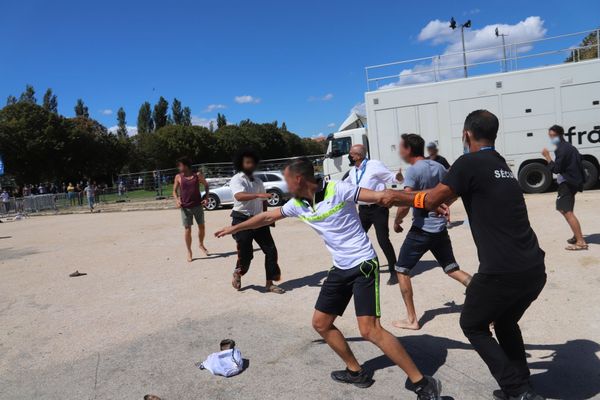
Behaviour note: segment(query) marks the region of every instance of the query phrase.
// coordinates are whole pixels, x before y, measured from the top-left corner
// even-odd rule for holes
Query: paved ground
[[[282,296],[262,293],[264,256],[257,251],[252,269],[244,280],[244,290],[236,293],[230,286],[230,274],[235,258],[232,238],[206,241],[214,256],[185,263],[178,210],[165,210],[38,217],[0,224],[0,399],[141,399],[145,393],[155,393],[166,399],[410,399],[415,397],[404,389],[405,375],[390,363],[373,345],[359,340],[352,309],[339,322],[360,359],[375,371],[376,384],[367,390],[339,385],[329,380],[329,371],[342,365],[310,327],[312,308],[330,260],[319,238],[298,220],[281,221],[274,232],[288,293]],[[600,190],[579,195],[577,210],[592,246],[588,252],[569,253],[562,250],[568,235],[564,221],[553,209],[554,193],[527,197],[532,223],[547,254],[549,280],[545,290],[524,319],[522,326],[532,366],[533,380],[542,394],[555,399],[600,399],[600,290]],[[488,399],[495,385],[487,370],[461,333],[457,322],[465,290],[445,277],[428,254],[414,279],[416,301],[424,327],[419,333],[394,330],[424,371],[443,379],[446,399]],[[249,368],[238,377],[224,379],[196,369],[193,364],[217,349],[220,338],[233,337],[249,362]],[[465,270],[473,272],[477,267],[476,254],[468,227],[462,225],[450,230],[457,256]],[[398,287],[384,287],[382,293],[383,323],[386,327],[403,312]],[[206,214],[210,233],[228,222],[228,209]],[[456,221],[464,219],[464,209],[457,203],[453,214]],[[67,276],[76,269],[89,274],[76,279]],[[392,235],[397,249],[404,234]]]

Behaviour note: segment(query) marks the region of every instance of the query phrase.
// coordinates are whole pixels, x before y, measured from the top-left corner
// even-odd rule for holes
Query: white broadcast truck
[[[600,44],[549,50],[547,41],[558,38],[572,42],[589,31],[545,39],[539,42],[517,43],[501,49],[500,54],[508,54],[499,59],[490,59],[470,64],[462,63],[463,54],[454,54],[367,67],[367,82],[369,89],[365,95],[366,117],[353,112],[340,127],[338,132],[329,135],[327,154],[323,164],[324,175],[332,179],[341,179],[349,169],[348,151],[356,143],[366,144],[370,158],[378,159],[394,172],[403,166],[398,154],[398,147],[402,133],[418,133],[428,142],[437,142],[440,153],[451,162],[463,154],[462,133],[464,118],[473,110],[486,109],[497,115],[501,123],[495,148],[504,156],[525,192],[538,193],[548,190],[554,180],[540,151],[545,147],[551,149],[547,133],[550,126],[558,124],[565,128],[565,138],[578,148],[583,157],[587,180],[584,187],[588,189],[597,184],[600,168]],[[553,55],[554,65],[532,66],[533,57]],[[402,72],[372,78],[373,71],[402,67]],[[484,54],[497,54],[497,47],[467,51],[465,55],[470,58],[480,52]],[[418,61],[417,68],[406,69],[405,64]],[[541,47],[540,53],[530,54],[535,45]],[[570,62],[565,62],[565,51],[571,55]],[[394,79],[393,84],[379,85],[389,79]],[[599,30],[591,32],[599,38]],[[499,64],[501,72],[493,71]],[[371,90],[373,82],[379,87]],[[425,61],[430,68],[422,67]],[[478,75],[466,77],[474,72]]]

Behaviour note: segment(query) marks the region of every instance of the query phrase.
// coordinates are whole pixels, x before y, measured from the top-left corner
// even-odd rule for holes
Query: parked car
[[[264,184],[266,192],[271,194],[271,198],[267,200],[269,206],[274,207],[281,206],[290,196],[289,192],[282,173],[273,171],[260,171],[254,173],[254,176],[260,179]],[[214,210],[224,205],[231,205],[234,201],[233,195],[228,182],[222,186],[217,188],[211,189],[207,197],[208,202],[206,206],[206,210]]]

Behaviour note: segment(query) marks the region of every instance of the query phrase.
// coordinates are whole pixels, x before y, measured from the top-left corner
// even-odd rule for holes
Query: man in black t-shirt
[[[518,322],[534,300],[538,297],[546,282],[544,254],[530,225],[523,195],[518,183],[503,157],[493,149],[499,124],[496,116],[485,110],[477,110],[468,115],[464,123],[463,140],[466,154],[457,159],[441,183],[431,190],[419,192],[386,191],[380,203],[386,206],[411,206],[445,213],[448,206],[460,195],[467,212],[480,263],[479,270],[467,288],[465,302],[460,320],[461,329],[487,365],[502,390],[494,391],[494,397],[499,400],[544,400],[531,389],[523,340]],[[493,338],[489,328],[493,322],[497,341]]]
[[[427,144],[427,149],[428,155],[427,159],[440,163],[444,168],[448,170],[450,168],[450,164],[448,162],[443,156],[439,155],[439,151],[436,143],[435,142],[431,142]]]

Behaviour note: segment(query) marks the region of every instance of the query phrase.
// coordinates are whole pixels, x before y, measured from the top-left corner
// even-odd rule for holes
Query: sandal
[[[588,250],[588,246],[587,244],[583,245],[573,244],[566,247],[565,250],[572,251]]]
[[[573,245],[577,243],[577,240],[574,235],[573,237],[572,237],[566,241],[568,242],[566,243]]]
[[[233,275],[232,285],[234,289],[239,290],[241,289],[241,276],[238,272],[234,272]]]
[[[271,285],[266,287],[266,291],[269,292],[279,294],[284,294],[285,292],[285,290],[279,286],[273,284]]]

